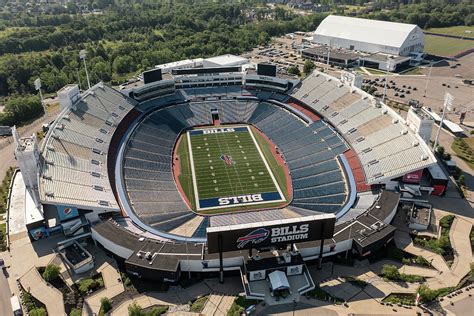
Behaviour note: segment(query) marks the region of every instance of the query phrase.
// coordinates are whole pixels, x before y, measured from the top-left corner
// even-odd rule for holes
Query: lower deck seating
[[[319,213],[336,212],[344,205],[347,195],[344,176],[336,157],[348,148],[340,137],[325,123],[320,120],[308,125],[294,114],[275,104],[250,100],[220,100],[207,102],[203,101],[179,104],[165,108],[161,108],[145,117],[133,133],[128,143],[124,161],[124,180],[130,201],[137,215],[148,224],[158,229],[169,231],[196,217],[183,200],[174,182],[172,167],[172,151],[175,142],[181,132],[196,125],[211,124],[211,109],[217,109],[221,123],[251,123],[268,136],[283,154],[293,180],[293,199],[291,205],[300,210],[315,214]]]

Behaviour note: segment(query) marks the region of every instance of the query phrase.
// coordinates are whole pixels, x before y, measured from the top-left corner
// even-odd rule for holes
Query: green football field
[[[190,164],[193,185],[192,189],[197,210],[234,207],[239,206],[283,202],[285,198],[277,182],[270,166],[267,162],[261,149],[251,129],[247,126],[238,126],[234,127],[201,129],[188,131],[187,136]]]

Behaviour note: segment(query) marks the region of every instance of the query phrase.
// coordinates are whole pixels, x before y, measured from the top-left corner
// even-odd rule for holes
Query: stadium
[[[58,92],[62,112],[50,127],[41,148],[23,146],[16,155],[22,170],[37,168],[35,176],[40,204],[36,220],[27,223],[31,239],[44,238],[58,228],[71,242],[91,238],[119,261],[129,273],[141,278],[174,283],[189,275],[218,275],[223,283],[225,275],[240,274],[247,297],[261,300],[266,296],[257,287],[274,270],[283,270],[301,295],[315,287],[306,266],[345,252],[351,252],[362,257],[382,247],[392,239],[395,229],[390,223],[396,212],[400,198],[399,184],[403,176],[433,166],[437,161],[426,144],[396,112],[360,89],[358,76],[347,72],[339,79],[317,71],[303,79],[280,77],[268,66],[257,66],[257,71],[239,65],[175,69],[164,77],[160,69],[144,74],[145,84],[133,89],[119,91],[100,83],[81,93],[77,85],[68,85]],[[31,150],[38,154],[26,155]]]

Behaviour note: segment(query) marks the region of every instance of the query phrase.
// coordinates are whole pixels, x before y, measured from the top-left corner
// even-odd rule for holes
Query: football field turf
[[[248,126],[236,126],[234,127],[199,129],[188,131],[187,135],[188,141],[191,170],[193,182],[193,191],[197,210],[215,209],[249,205],[260,205],[268,203],[283,202],[285,198],[251,130]]]

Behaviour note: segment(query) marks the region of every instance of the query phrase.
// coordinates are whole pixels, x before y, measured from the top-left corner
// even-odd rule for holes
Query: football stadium
[[[58,92],[62,112],[49,129],[40,149],[34,137],[18,139],[17,158],[27,185],[37,188],[38,206],[33,217],[27,224],[31,239],[45,238],[58,228],[72,242],[91,238],[124,265],[127,272],[141,278],[174,283],[189,276],[217,275],[223,283],[226,275],[240,275],[247,298],[263,299],[266,295],[258,285],[274,270],[284,271],[291,285],[302,295],[315,287],[306,267],[348,252],[364,258],[392,240],[395,228],[390,225],[398,206],[405,176],[425,170],[436,164],[436,160],[425,142],[395,111],[360,89],[358,74],[346,73],[339,79],[317,71],[304,78],[277,76],[275,66],[263,65],[252,68],[240,59],[232,58],[232,64],[172,70],[168,75],[158,69],[143,73],[144,85],[131,89],[117,90],[100,82],[82,93],[76,85],[68,85]],[[230,59],[228,55],[212,59]]]

